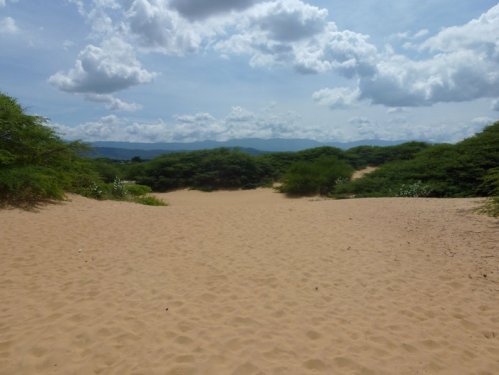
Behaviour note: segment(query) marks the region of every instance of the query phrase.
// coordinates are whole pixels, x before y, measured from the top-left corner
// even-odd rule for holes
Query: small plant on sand
[[[492,197],[487,199],[486,203],[483,206],[478,209],[478,212],[486,214],[493,217],[499,217],[499,196],[495,196],[497,197]]]
[[[88,188],[81,194],[85,196],[96,199],[103,199],[105,196],[105,191],[103,187],[98,184],[94,182],[92,182]]]
[[[111,190],[111,194],[114,199],[124,199],[127,197],[128,193],[127,189],[123,181],[117,177],[116,176],[112,184]]]
[[[134,202],[145,205],[154,206],[167,206],[167,203],[162,200],[157,198],[153,196],[143,196],[139,197],[135,197]]]
[[[131,183],[127,184],[126,185],[126,189],[128,193],[134,197],[140,197],[152,192],[152,189],[148,186]]]
[[[411,184],[402,184],[398,192],[397,196],[402,197],[427,197],[431,194],[432,190],[431,185],[425,184],[421,181],[416,182]]]

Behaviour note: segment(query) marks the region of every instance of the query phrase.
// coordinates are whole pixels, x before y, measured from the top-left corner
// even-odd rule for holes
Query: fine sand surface
[[[182,191],[159,195],[170,202],[170,207],[150,207],[121,202],[99,202],[72,195],[69,202],[45,206],[33,213],[15,209],[0,211],[0,374],[9,374],[353,374],[499,374],[499,221],[471,212],[482,201],[475,199],[360,199],[354,200],[288,199],[272,191],[264,190],[208,193]]]

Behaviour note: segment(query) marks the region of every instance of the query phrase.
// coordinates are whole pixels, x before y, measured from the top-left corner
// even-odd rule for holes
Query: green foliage
[[[125,167],[121,164],[115,161],[108,159],[103,158],[95,159],[88,161],[91,163],[92,167],[105,183],[112,183],[116,177],[123,179],[125,174]]]
[[[139,197],[147,194],[152,192],[152,189],[148,186],[136,184],[127,184],[126,187],[127,192],[131,195],[135,197]]]
[[[409,160],[415,157],[420,152],[431,146],[426,143],[413,141],[394,146],[381,147],[379,146],[357,146],[346,151],[346,156],[347,160],[354,168],[359,169],[363,168],[369,165],[378,166],[392,161]]]
[[[46,125],[46,119],[39,116],[27,115],[15,99],[0,93],[0,203],[20,205],[33,204],[41,200],[62,199],[65,191],[76,191],[82,188],[97,176],[88,163],[81,158],[78,154],[86,148],[78,142],[67,143],[60,139],[53,130]]]
[[[113,198],[117,200],[122,200],[127,198],[128,192],[126,187],[123,181],[117,177],[116,176],[112,184],[110,184],[110,193],[112,197]]]
[[[497,177],[494,171],[499,164],[499,121],[478,134],[454,145],[443,144],[431,146],[419,152],[410,160],[395,161],[383,165],[375,171],[359,179],[338,187],[335,192],[339,194],[353,194],[357,196],[396,196],[402,187],[418,183],[431,186],[430,196],[441,197],[455,197],[476,196],[481,194],[491,195],[493,191]]]
[[[290,167],[292,165],[299,162],[311,162],[323,157],[328,157],[330,156],[335,157],[340,160],[347,160],[347,158],[344,151],[338,148],[325,146],[296,152],[280,152],[264,154],[257,159],[260,164],[264,166],[268,172],[268,177],[278,181]]]
[[[479,187],[479,191],[486,196],[499,196],[499,167],[488,170],[483,178],[483,182]]]
[[[31,205],[43,200],[56,199],[62,199],[64,195],[64,190],[59,181],[60,174],[46,167],[34,166],[22,166],[15,168],[4,168],[0,169],[0,205],[9,204],[24,206],[25,205]]]
[[[154,206],[166,206],[168,205],[164,201],[153,196],[144,196],[140,197],[135,197],[134,202],[145,205]]]
[[[432,189],[430,185],[424,184],[420,181],[410,184],[403,184],[399,189],[397,196],[402,197],[426,197],[430,196]]]
[[[196,151],[163,155],[148,162],[142,164],[138,167],[132,167],[126,176],[140,184],[149,186],[155,191],[166,191],[186,187],[209,191],[219,189],[253,188],[261,185],[269,173],[267,165],[263,162],[258,162],[256,158],[236,150],[222,149]]]
[[[353,168],[344,161],[338,159],[334,156],[325,156],[310,162],[300,161],[292,164],[282,178],[282,185],[279,187],[279,191],[287,194],[296,196],[307,195],[314,195],[318,194],[325,195],[331,193],[338,181],[342,181],[346,178],[350,178],[353,172]]]

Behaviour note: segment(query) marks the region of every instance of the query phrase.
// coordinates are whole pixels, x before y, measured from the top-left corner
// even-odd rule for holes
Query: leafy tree
[[[89,163],[78,155],[85,147],[78,142],[66,143],[57,136],[53,129],[46,126],[48,120],[39,116],[28,115],[15,99],[4,94],[0,93],[0,204],[31,204],[43,199],[62,199],[65,191],[76,191],[98,177],[92,170]]]
[[[289,195],[314,195],[318,194],[325,195],[329,194],[334,188],[338,181],[350,178],[353,172],[353,168],[346,162],[338,159],[334,156],[324,156],[310,162],[300,161],[290,166],[288,170],[284,175],[282,179],[282,184],[278,190]]]
[[[335,192],[339,194],[351,193],[360,196],[394,196],[402,187],[420,182],[429,188],[431,196],[442,197],[455,197],[476,196],[482,194],[491,194],[492,190],[491,186],[495,178],[493,170],[499,166],[499,121],[477,134],[454,145],[444,144],[431,146],[419,152],[410,160],[395,161],[385,164],[375,171],[358,180],[338,187]]]

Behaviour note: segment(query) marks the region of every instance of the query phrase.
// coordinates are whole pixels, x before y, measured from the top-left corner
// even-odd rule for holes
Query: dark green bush
[[[268,180],[268,166],[263,162],[259,162],[256,158],[239,151],[230,149],[213,149],[164,155],[142,164],[140,168],[133,166],[126,177],[135,180],[138,184],[150,186],[155,191],[166,191],[181,188],[191,188],[208,191],[223,189],[252,188],[260,185]]]
[[[23,166],[21,167],[16,167],[0,169],[0,204],[28,205],[37,203],[39,201],[54,199],[62,199],[64,196],[64,190],[59,180],[60,174],[46,167],[34,166]]]
[[[409,160],[415,157],[420,152],[431,146],[425,142],[412,142],[407,142],[399,145],[382,147],[378,146],[358,146],[345,151],[346,159],[354,168],[358,169],[363,168],[369,165],[378,166],[390,162],[404,160]]]
[[[128,193],[133,196],[135,197],[139,197],[147,194],[152,192],[152,190],[149,186],[137,184],[126,184],[125,187]]]
[[[97,176],[88,163],[78,155],[85,147],[77,142],[66,143],[57,136],[53,129],[46,126],[46,119],[26,114],[16,100],[6,95],[0,93],[0,203],[21,205],[26,204],[34,204],[39,200],[62,199],[65,191],[77,191],[84,188]]]
[[[168,205],[164,201],[153,196],[143,196],[139,197],[135,197],[134,202],[145,205],[154,206],[166,206]]]
[[[496,178],[495,169],[499,164],[499,121],[477,134],[454,145],[442,144],[429,147],[417,153],[413,159],[388,163],[360,179],[337,187],[334,193],[343,194],[353,194],[357,196],[396,196],[402,187],[419,183],[430,188],[429,196],[442,197],[461,197],[493,194]]]
[[[282,179],[282,185],[278,188],[280,192],[295,196],[310,195],[314,195],[318,194],[325,195],[331,193],[338,181],[342,179],[350,178],[353,172],[353,168],[347,163],[332,156],[325,156],[311,162],[298,162],[290,166],[288,170],[284,175]]]

